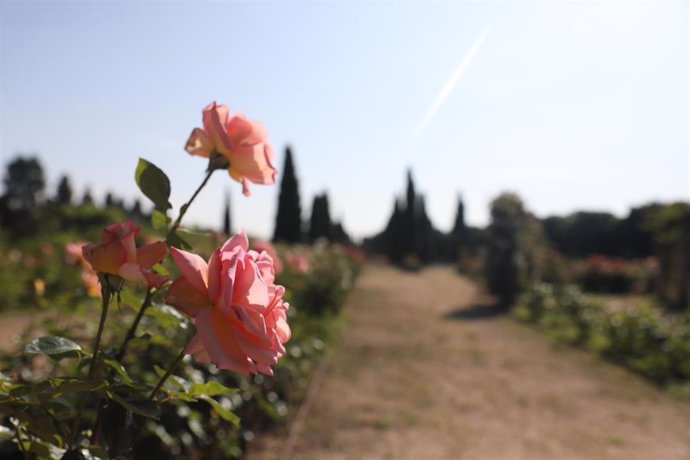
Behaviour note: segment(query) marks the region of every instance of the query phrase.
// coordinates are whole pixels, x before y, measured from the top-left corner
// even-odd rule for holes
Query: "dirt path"
[[[295,446],[293,459],[319,460],[352,459],[586,459],[690,459],[690,404],[679,402],[629,372],[577,350],[554,347],[544,335],[492,311],[471,281],[458,276],[449,269],[431,268],[416,275],[374,265],[364,274],[349,302],[350,325],[332,357],[328,372],[319,388]],[[286,436],[266,437],[250,455],[251,460],[285,458]]]

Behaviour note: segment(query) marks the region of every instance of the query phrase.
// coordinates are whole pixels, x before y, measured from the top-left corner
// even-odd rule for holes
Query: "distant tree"
[[[313,242],[320,238],[324,238],[331,242],[332,238],[331,232],[332,228],[332,224],[330,216],[329,203],[327,194],[323,192],[323,194],[315,196],[313,202],[309,228],[309,238],[310,242]]]
[[[19,156],[8,164],[3,181],[5,189],[0,201],[0,220],[3,226],[7,228],[13,237],[21,237],[30,235],[36,232],[38,228],[37,221],[42,210],[45,181],[42,167],[37,157],[25,157]]]
[[[650,215],[646,225],[649,230],[653,232],[656,250],[659,260],[660,271],[656,288],[657,294],[672,310],[690,309],[690,203],[678,202],[661,207]]]
[[[143,218],[144,217],[144,213],[142,209],[142,204],[140,199],[136,199],[133,204],[132,208],[129,211],[130,216],[135,220],[139,220]]]
[[[528,216],[519,197],[511,193],[504,193],[491,202],[491,221],[488,228],[487,255],[485,270],[488,288],[490,292],[498,297],[502,305],[509,306],[515,301],[517,295],[526,284],[528,264],[526,246],[526,234],[528,222]]]
[[[92,206],[94,205],[94,201],[90,188],[86,188],[81,202],[82,206]]]
[[[230,203],[230,194],[226,192],[225,199],[225,206],[223,218],[223,231],[225,235],[230,235],[232,232],[231,220]]]
[[[620,220],[610,213],[581,211],[565,217],[551,217],[544,219],[543,223],[546,236],[558,250],[568,255],[578,257],[584,257],[591,254],[597,254],[616,255],[616,240],[614,232]]]
[[[63,175],[60,180],[58,184],[57,192],[56,197],[56,202],[61,205],[70,205],[72,200],[73,193],[70,181],[67,175]]]
[[[291,149],[287,147],[285,153],[285,162],[281,181],[275,227],[273,241],[279,242],[296,243],[301,242],[302,231],[301,208],[300,202],[298,180],[296,176]]]
[[[456,216],[453,227],[452,232],[453,235],[460,236],[464,234],[466,230],[466,227],[464,213],[465,213],[463,200],[460,195],[458,198],[458,203],[457,207]]]
[[[108,191],[106,194],[104,202],[105,207],[108,208],[116,207],[117,202],[115,197],[112,192]]]
[[[335,243],[347,244],[351,244],[352,240],[345,230],[341,222],[334,222],[331,226],[330,234],[331,236],[331,241]]]
[[[4,195],[8,209],[13,212],[30,212],[36,209],[37,205],[41,203],[45,186],[45,182],[43,169],[37,157],[22,157],[20,156],[8,164],[4,179],[4,184],[5,188]]]
[[[416,194],[414,182],[412,176],[412,171],[408,169],[407,174],[406,205],[404,215],[404,220],[402,224],[402,230],[404,241],[405,252],[409,254],[414,253],[417,246],[416,236],[415,214]]]

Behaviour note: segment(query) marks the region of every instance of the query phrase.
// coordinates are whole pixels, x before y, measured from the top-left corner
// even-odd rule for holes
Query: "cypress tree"
[[[416,253],[417,241],[415,218],[416,193],[411,170],[408,169],[407,176],[406,207],[403,215],[402,226],[402,234],[404,235],[402,245],[404,253],[411,254]]]
[[[94,205],[94,201],[93,197],[89,188],[87,188],[84,193],[81,204],[83,205],[81,206],[90,206]]]
[[[61,205],[67,205],[71,204],[73,194],[71,185],[69,179],[66,175],[63,175],[60,180],[58,185],[56,199],[57,203]]]
[[[225,235],[230,235],[232,232],[231,222],[230,205],[230,194],[226,193],[224,216],[223,217],[223,231]]]
[[[313,242],[320,238],[325,238],[330,242],[332,239],[331,230],[332,224],[330,216],[329,205],[327,194],[323,193],[314,197],[309,229],[309,240]]]
[[[298,183],[293,162],[292,153],[290,147],[287,147],[285,153],[285,160],[281,182],[273,241],[278,242],[297,243],[301,241],[301,210]]]
[[[459,196],[458,201],[456,217],[454,225],[452,232],[453,235],[460,236],[465,232],[466,227],[464,217],[464,203],[461,196]]]

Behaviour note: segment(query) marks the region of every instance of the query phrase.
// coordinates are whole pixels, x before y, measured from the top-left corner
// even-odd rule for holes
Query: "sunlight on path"
[[[430,268],[416,275],[374,265],[363,275],[349,302],[348,313],[350,324],[335,352],[295,445],[293,459],[606,459],[690,459],[690,404],[679,402],[632,374],[577,350],[554,347],[544,336],[492,310],[474,283],[445,268]],[[285,453],[285,436],[268,436],[249,458],[253,460],[279,458]]]

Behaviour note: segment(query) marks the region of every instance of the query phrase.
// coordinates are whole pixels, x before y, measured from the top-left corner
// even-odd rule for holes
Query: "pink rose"
[[[281,259],[279,257],[275,247],[272,243],[266,241],[254,240],[251,246],[254,250],[260,253],[265,252],[270,256],[274,263],[275,273],[280,273],[283,268]]]
[[[271,367],[285,352],[284,344],[291,337],[286,312],[289,306],[282,298],[285,291],[284,287],[275,284],[274,260],[265,252],[259,253],[248,249],[248,241],[243,231],[227,241],[211,255],[208,264],[198,255],[173,248],[171,254],[182,275],[171,284],[166,297],[166,302],[193,318],[197,332],[188,346],[186,352],[193,355],[198,362],[212,362],[220,368],[236,371],[246,375],[259,372],[269,375],[273,373]]]
[[[87,244],[83,246],[82,251],[84,257],[95,271],[120,276],[127,280],[146,284],[159,288],[167,281],[167,277],[162,277],[150,271],[151,267],[163,260],[168,251],[165,242],[161,241],[145,245],[137,249],[135,242],[135,236],[141,231],[137,225],[129,221],[114,223],[105,228],[99,244]]]
[[[268,185],[275,183],[276,170],[271,163],[274,155],[273,149],[267,140],[267,135],[263,126],[260,122],[248,120],[242,112],[229,115],[229,108],[225,105],[217,105],[214,101],[203,110],[203,128],[194,128],[184,149],[190,154],[210,158],[214,152],[225,158],[229,164],[228,171],[231,177],[242,184],[244,195],[249,196],[249,182]]]

